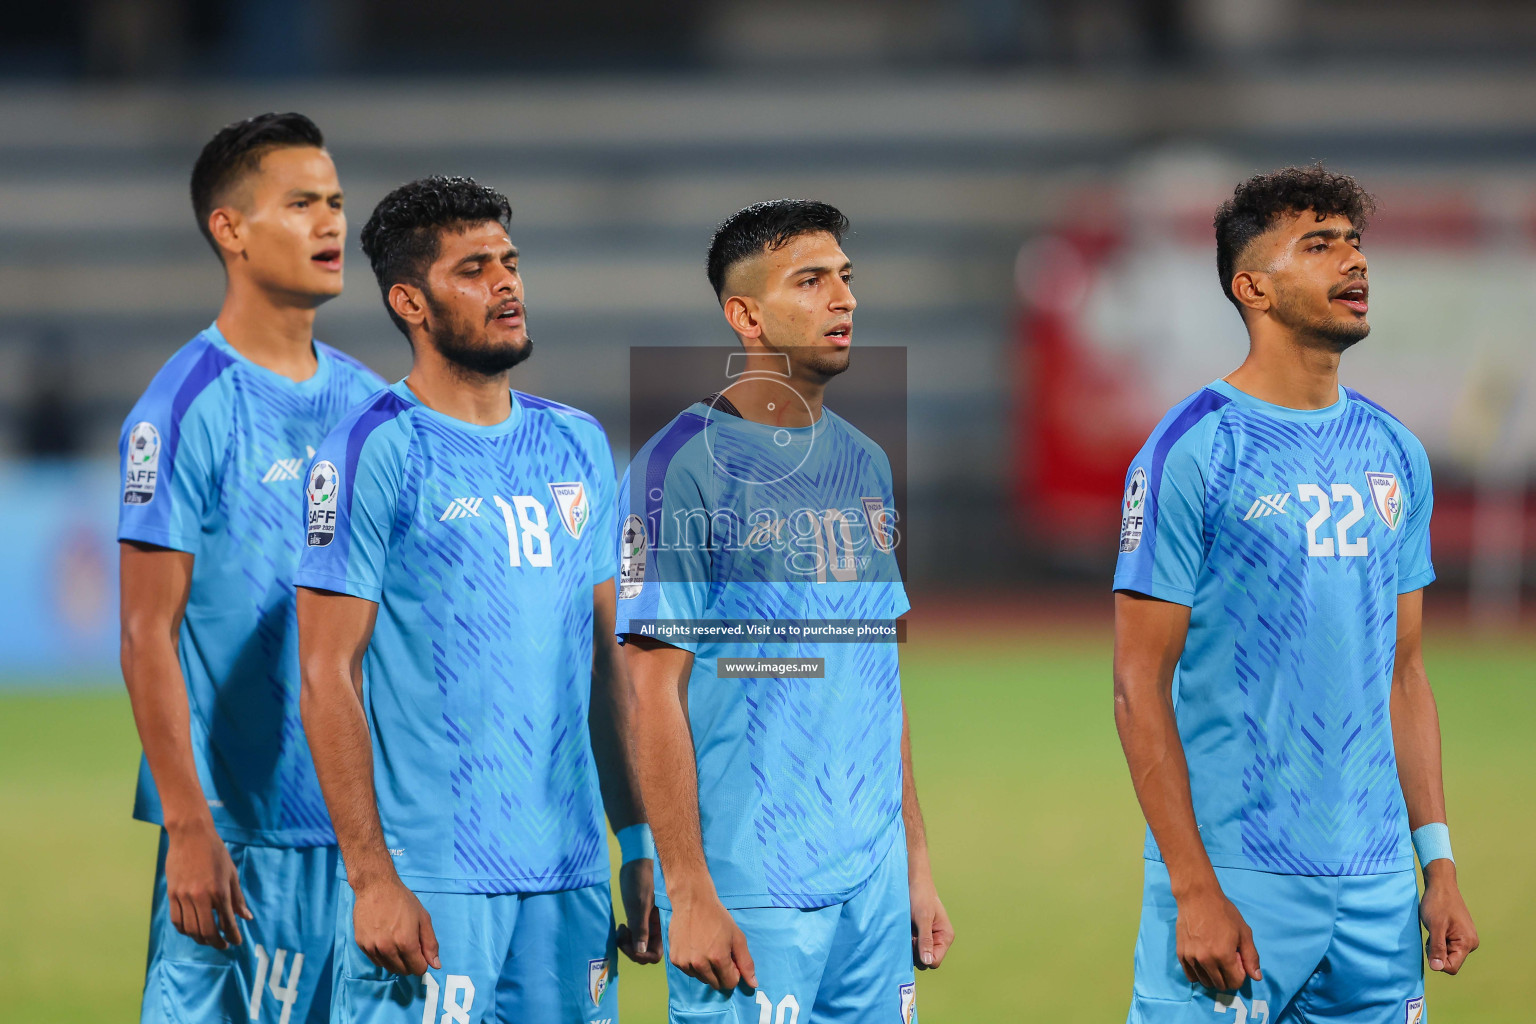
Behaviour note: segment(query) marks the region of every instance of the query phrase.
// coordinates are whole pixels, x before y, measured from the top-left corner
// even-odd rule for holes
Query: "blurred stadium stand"
[[[623,456],[630,346],[728,342],[701,266],[709,231],[723,216],[752,201],[783,195],[822,197],[852,217],[860,342],[909,347],[909,569],[918,585],[1002,586],[1105,577],[1123,463],[1163,407],[1236,363],[1244,350],[1239,320],[1222,302],[1210,256],[1209,213],[1235,180],[1254,171],[1319,158],[1362,177],[1385,201],[1372,249],[1376,332],[1346,362],[1345,381],[1381,398],[1427,438],[1444,498],[1436,529],[1447,579],[1474,583],[1489,617],[1505,616],[1530,573],[1536,298],[1536,5],[1502,0],[1361,0],[1346,8],[1316,0],[783,2],[519,5],[450,0],[425,17],[404,0],[224,3],[103,0],[79,5],[28,5],[12,18],[0,55],[0,448],[8,458],[111,459],[121,418],[162,360],[217,311],[221,273],[191,221],[185,179],[200,144],[224,122],[267,109],[303,109],[325,129],[349,198],[348,292],[320,312],[317,333],[396,378],[409,365],[405,342],[390,326],[354,237],[375,201],[394,184],[425,173],[470,173],[510,194],[539,354],[518,371],[518,386],[587,407],[607,424]],[[1050,447],[1050,416],[1103,434],[1087,455]]]

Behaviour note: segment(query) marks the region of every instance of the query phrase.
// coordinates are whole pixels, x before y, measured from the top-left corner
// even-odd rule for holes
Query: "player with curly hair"
[[[1424,448],[1402,422],[1338,380],[1341,355],[1368,335],[1369,279],[1361,239],[1375,202],[1355,180],[1317,165],[1262,174],[1243,182],[1215,216],[1217,264],[1223,290],[1243,319],[1251,344],[1243,365],[1175,406],[1153,432],[1126,476],[1116,589],[1115,719],[1148,829],[1143,906],[1129,1022],[1419,1022],[1425,1018],[1420,922],[1431,969],[1455,975],[1479,939],[1458,887],[1445,819],[1438,715],[1421,654],[1422,588],[1434,579],[1428,534],[1434,494]],[[1413,868],[1416,852],[1425,878],[1421,901]]]
[[[381,200],[360,236],[391,317],[413,347],[411,373],[352,411],[321,445],[307,473],[305,546],[297,578],[303,715],[347,872],[336,920],[336,1022],[572,1021],[617,1020],[616,946],[643,963],[660,959],[646,941],[654,912],[648,832],[626,757],[629,688],[615,635],[614,463],[603,429],[594,418],[574,408],[509,389],[509,373],[531,353],[520,255],[507,236],[511,209],[505,196],[468,178],[430,177],[403,185]],[[625,852],[619,882],[629,928],[614,929],[605,812]]]

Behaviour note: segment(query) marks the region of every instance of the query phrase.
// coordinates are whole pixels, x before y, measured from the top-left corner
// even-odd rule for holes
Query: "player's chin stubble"
[[[1287,327],[1291,328],[1300,339],[1336,353],[1341,353],[1366,337],[1370,331],[1370,324],[1364,319],[1337,317],[1326,313],[1320,316],[1310,314],[1296,308],[1297,304],[1283,300],[1276,306],[1276,318]]]
[[[848,370],[852,354],[847,350],[828,350],[816,349],[802,356],[801,362],[804,367],[822,376],[830,378]]]
[[[527,359],[531,355],[533,344],[532,337],[526,334],[521,342],[496,343],[487,340],[485,328],[469,328],[453,319],[446,309],[439,308],[429,301],[428,305],[434,317],[436,328],[430,335],[432,344],[445,359],[460,372],[468,376],[493,377],[506,372]]]

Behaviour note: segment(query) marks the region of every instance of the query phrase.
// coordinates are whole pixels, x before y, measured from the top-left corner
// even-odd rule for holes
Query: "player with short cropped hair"
[[[511,212],[506,197],[467,178],[432,177],[400,186],[381,201],[361,234],[390,315],[412,344],[411,374],[358,409],[325,440],[308,471],[304,559],[298,575],[304,718],[347,870],[336,927],[337,1022],[617,1020],[616,945],[641,963],[660,959],[647,945],[652,905],[650,855],[640,848],[646,827],[627,761],[628,682],[614,636],[614,464],[602,426],[583,411],[509,389],[509,370],[531,354],[518,252],[507,236]],[[614,935],[604,808],[625,852],[619,882],[629,925]]]
[[[126,418],[120,444],[124,479],[120,507],[122,667],[143,747],[134,817],[162,825],[142,1014],[144,1022],[226,1019],[292,1024],[328,1021],[337,850],[301,727],[292,581],[301,545],[290,525],[307,457],[346,412],[384,384],[371,370],[311,337],[316,309],[342,291],[343,195],[319,128],[300,113],[260,115],[226,126],[203,149],[192,172],[191,197],[199,228],[223,263],[228,284],[216,321],[173,355]]]
[[[1425,1018],[1420,922],[1431,969],[1455,975],[1479,940],[1459,890],[1445,822],[1438,716],[1421,653],[1422,589],[1435,578],[1430,558],[1431,476],[1424,448],[1402,422],[1337,379],[1341,355],[1368,334],[1368,272],[1360,240],[1375,203],[1354,179],[1317,166],[1261,174],[1242,183],[1214,218],[1221,285],[1249,331],[1250,350],[1241,367],[1172,408],[1127,472],[1116,587],[1115,717],[1137,794],[1148,823],[1143,907],[1129,1022],[1349,1021],[1364,1024],[1418,1024]],[[1425,877],[1421,902],[1413,869],[1415,850]]]
[[[624,638],[636,696],[638,770],[666,879],[657,889],[668,958],[671,1019],[798,1022],[915,1021],[914,965],[938,968],[955,936],[934,887],[913,774],[896,645],[877,642],[728,643],[702,635],[656,637],[649,619],[740,627],[771,619],[891,623],[909,609],[895,556],[894,497],[890,460],[877,444],[822,403],[828,384],[849,367],[854,307],[851,262],[840,246],[849,222],[823,202],[781,200],[748,206],[716,231],[707,260],[707,274],[744,354],[733,384],[679,414],[638,451],[620,488],[622,564],[617,630]],[[772,662],[823,660],[815,678],[787,675]],[[736,658],[770,660],[744,677],[725,678],[723,670]]]

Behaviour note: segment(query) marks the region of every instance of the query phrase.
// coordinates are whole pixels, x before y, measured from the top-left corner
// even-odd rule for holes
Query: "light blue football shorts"
[[[1324,1021],[1334,1024],[1424,1024],[1426,1020],[1416,878],[1414,870],[1355,876],[1302,876],[1217,867],[1216,873],[1223,890],[1252,929],[1264,980],[1246,982],[1236,993],[1216,993],[1188,981],[1176,957],[1176,905],[1164,863],[1146,860],[1143,908],[1135,956],[1135,975],[1128,1024],[1293,1024]]]

